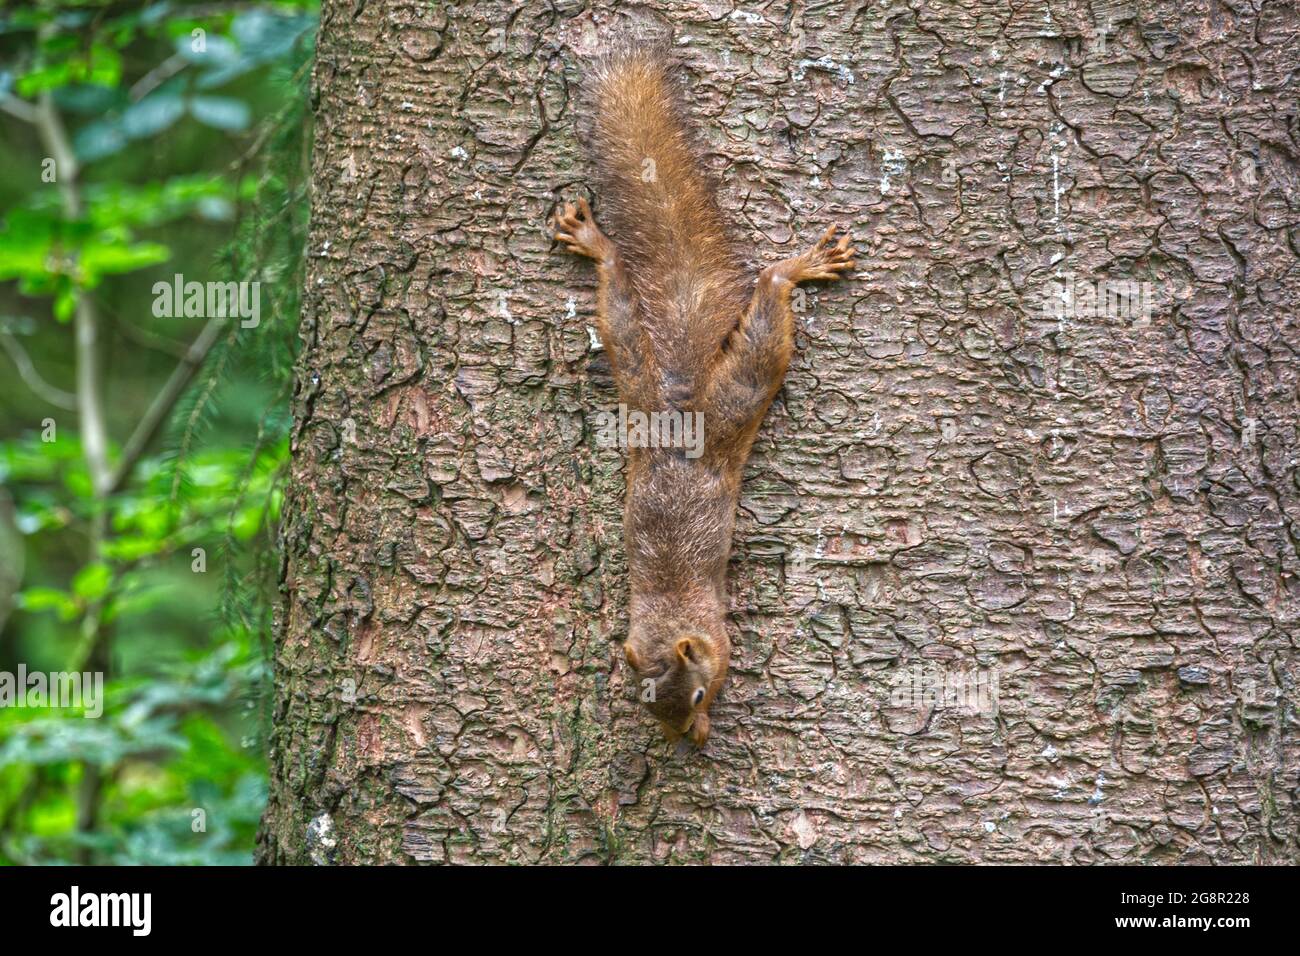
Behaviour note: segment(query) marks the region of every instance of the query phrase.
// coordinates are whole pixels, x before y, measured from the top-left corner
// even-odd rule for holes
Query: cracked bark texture
[[[734,660],[705,751],[671,751],[635,701],[618,643],[625,631],[622,454],[595,443],[594,413],[618,403],[601,353],[592,346],[593,270],[552,248],[547,221],[558,200],[582,194],[590,172],[578,144],[580,63],[629,11],[587,2],[437,4],[325,0],[316,69],[313,221],[284,550],[271,792],[259,853],[262,862],[1297,862],[1297,729],[1297,304],[1300,204],[1295,5],[1236,1],[748,3],[672,0],[633,13],[673,26],[692,108],[739,236],[759,266],[799,249],[831,221],[852,226],[862,252],[856,279],[810,291],[800,318],[799,351],[750,461],[731,567]],[[1155,294],[1150,321],[1044,316],[1043,292],[1063,274],[1148,281]],[[896,675],[916,667],[996,673],[997,711],[898,703]]]

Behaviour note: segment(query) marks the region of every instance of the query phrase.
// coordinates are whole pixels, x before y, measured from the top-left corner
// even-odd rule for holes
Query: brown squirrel
[[[765,267],[753,281],[733,253],[726,226],[694,140],[665,47],[618,48],[595,63],[589,81],[595,109],[591,148],[598,171],[603,216],[619,241],[614,243],[598,228],[586,199],[566,204],[556,215],[555,239],[597,263],[599,279],[597,326],[621,400],[631,410],[703,413],[704,449],[692,459],[681,448],[633,447],[628,452],[625,534],[630,582],[630,629],[623,651],[643,686],[642,700],[673,743],[687,733],[701,746],[711,730],[708,711],[726,676],[730,655],[725,578],[743,469],[762,418],[781,385],[793,350],[794,320],[790,299],[797,282],[837,277],[853,267],[854,248],[831,226],[807,252]]]

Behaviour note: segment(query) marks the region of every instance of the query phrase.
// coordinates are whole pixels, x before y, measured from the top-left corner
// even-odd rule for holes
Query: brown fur
[[[834,278],[854,265],[848,235],[833,243],[834,226],[807,252],[768,267],[750,282],[734,257],[728,232],[693,139],[664,47],[616,50],[594,65],[590,78],[595,110],[592,144],[604,209],[618,245],[601,233],[585,200],[566,205],[556,216],[556,238],[573,251],[597,261],[599,277],[597,326],[622,400],[631,410],[704,412],[704,454],[688,459],[681,448],[629,448],[625,526],[631,596],[626,658],[654,697],[645,703],[673,741],[688,732],[698,745],[709,736],[709,706],[724,681],[731,653],[726,626],[726,573],[742,471],[757,430],[784,377],[793,347],[794,321],[789,298],[797,282]]]

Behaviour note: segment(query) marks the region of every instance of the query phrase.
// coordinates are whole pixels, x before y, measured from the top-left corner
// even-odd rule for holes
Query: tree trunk
[[[594,271],[552,247],[547,220],[558,200],[582,195],[590,171],[578,142],[581,62],[610,36],[616,2],[423,4],[325,0],[316,69],[315,186],[277,645],[272,784],[259,855],[264,862],[1295,862],[1300,739],[1297,735],[1297,318],[1300,197],[1293,6],[1237,0],[1087,4],[904,2],[749,5],[683,0],[655,5],[675,33],[692,113],[723,183],[720,201],[757,266],[799,250],[832,221],[852,227],[860,248],[857,277],[807,292],[796,357],[748,465],[730,575],[735,654],[705,750],[671,749],[641,709],[617,643],[626,632],[621,451],[596,444],[593,415],[618,403],[592,332]],[[1105,300],[1116,281],[1136,282],[1137,299]]]

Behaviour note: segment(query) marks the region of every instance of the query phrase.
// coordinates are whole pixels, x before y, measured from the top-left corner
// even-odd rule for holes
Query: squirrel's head
[[[652,657],[638,650],[636,640],[630,640],[623,645],[626,658],[639,677],[639,697],[651,714],[659,721],[670,742],[675,742],[688,732],[697,745],[702,745],[707,738],[709,730],[708,706],[726,674],[729,642],[724,631],[720,638],[700,633],[686,633],[676,637],[669,645],[671,652],[667,659]]]

